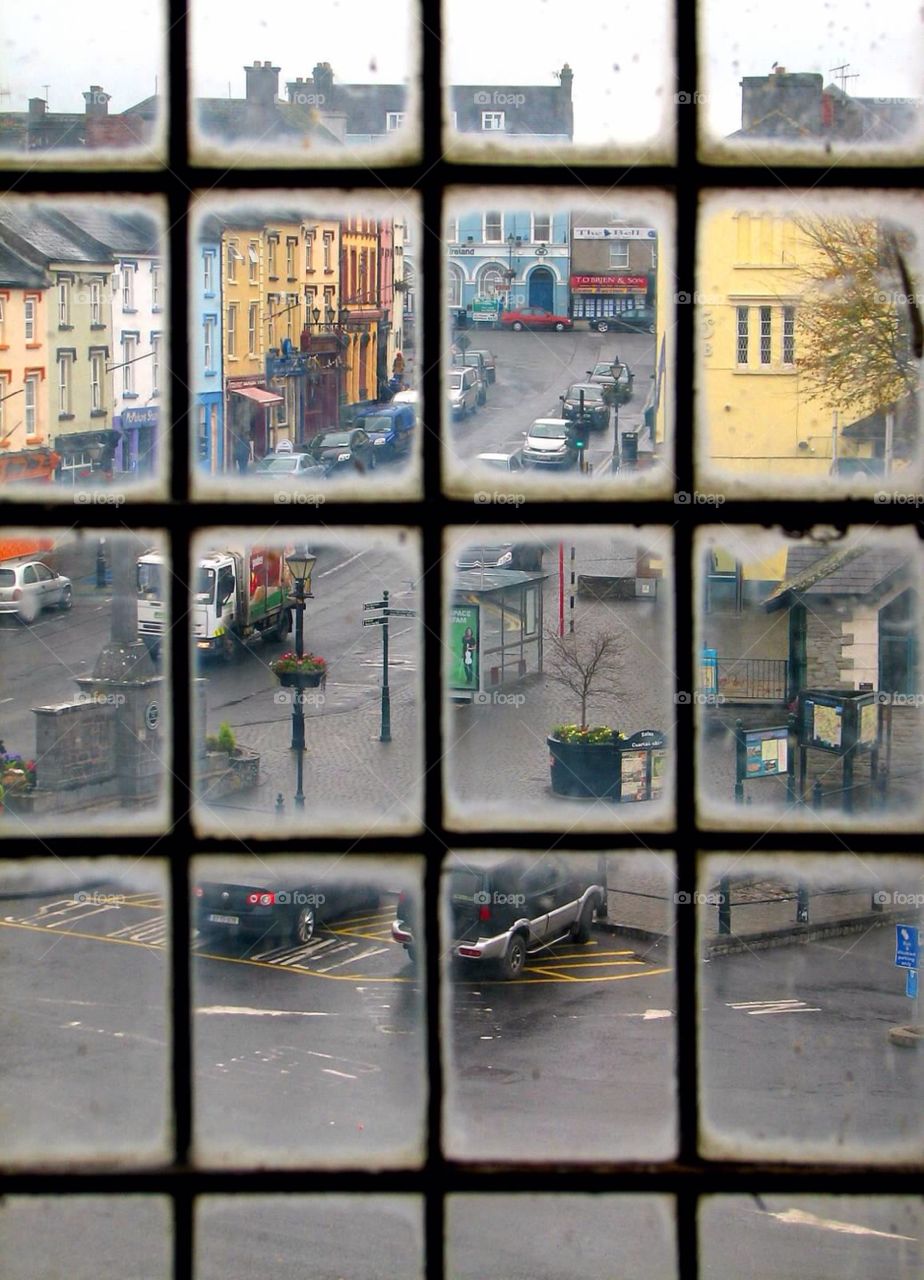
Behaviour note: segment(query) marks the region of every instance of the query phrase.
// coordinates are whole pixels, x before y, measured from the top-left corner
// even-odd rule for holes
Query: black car
[[[611,330],[620,331],[653,333],[655,326],[655,316],[653,307],[641,306],[627,308],[611,316],[601,317],[590,321],[590,327],[598,332],[605,333]]]
[[[605,888],[595,882],[577,860],[551,855],[534,858],[512,857],[489,863],[456,859],[449,873],[451,953],[456,961],[497,968],[503,978],[517,978],[522,972],[528,957],[564,940],[580,944],[591,940],[594,915],[604,902]],[[399,900],[391,934],[413,961],[418,923],[416,905],[409,896]]]
[[[579,421],[583,405],[584,422],[592,429],[604,429],[608,427],[610,418],[610,407],[605,395],[604,388],[598,383],[578,383],[569,387],[562,399],[562,417],[570,421]]]
[[[376,457],[372,442],[366,431],[361,428],[335,429],[315,435],[308,445],[308,451],[313,459],[333,471],[352,469],[362,472],[374,469],[376,464]]]
[[[275,883],[271,886],[232,881],[220,882],[202,881],[194,887],[194,919],[196,928],[207,937],[281,938],[297,945],[310,942],[320,925],[351,914],[378,909],[380,890],[360,880],[336,881],[322,877],[315,881],[301,879]]]
[[[521,544],[503,543],[486,546],[474,546],[466,547],[456,560],[456,568],[461,570],[500,569],[518,570],[525,572],[542,572],[543,547],[536,544]]]

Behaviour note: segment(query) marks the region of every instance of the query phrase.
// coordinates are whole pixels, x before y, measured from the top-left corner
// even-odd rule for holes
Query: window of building
[[[629,263],[629,241],[615,241],[608,244],[609,256],[609,264],[610,268],[627,268]]]
[[[795,361],[795,308],[791,306],[784,306],[782,310],[782,347],[781,356],[783,365],[793,365]]]
[[[736,363],[740,366],[746,366],[749,361],[749,309],[743,305],[736,308],[737,325],[736,348]]]
[[[446,222],[446,237],[447,243],[456,244],[459,240],[459,221],[458,217],[449,217]]]
[[[503,214],[500,210],[486,212],[484,216],[483,233],[483,240],[487,243],[500,243],[503,239]]]
[[[403,127],[406,119],[406,112],[386,112],[386,132],[394,131]]]
[[[71,416],[73,411],[73,354],[60,353],[58,360],[58,416]]]
[[[132,312],[135,308],[135,267],[128,264],[123,264],[121,270],[121,292],[122,310],[126,312]]]
[[[311,272],[315,270],[314,257],[314,252],[316,232],[313,230],[305,231],[305,243],[306,271]],[[325,234],[324,239],[326,252],[327,235]]]
[[[94,280],[90,282],[90,319],[91,327],[101,327],[103,323],[102,300],[102,282],[98,280]]]
[[[105,410],[106,406],[105,388],[106,368],[105,354],[98,352],[93,352],[90,357],[90,404],[91,412],[97,413]]]
[[[286,274],[288,279],[292,280],[296,278],[296,241],[287,236],[286,245]]]
[[[332,232],[324,232],[323,237],[323,269],[326,274],[333,270],[333,257],[334,235]]]
[[[226,259],[226,273],[228,284],[236,284],[236,278],[237,262],[241,256],[239,252],[236,239],[228,240]]]
[[[548,214],[532,214],[532,231],[531,238],[533,242],[541,242],[546,243],[551,241],[552,237],[552,217]]]
[[[58,287],[58,327],[70,327],[71,323],[71,285],[69,280],[59,280]]]
[[[151,304],[153,310],[160,310],[163,304],[161,278],[161,270],[160,265],[155,263],[151,267]]]
[[[36,332],[36,311],[37,305],[35,297],[26,297],[24,301],[24,335],[26,343],[34,343]]]
[[[248,248],[248,278],[250,283],[257,283],[259,278],[259,245],[257,241],[250,241]],[[270,267],[270,272],[272,275],[272,267]]]
[[[503,131],[505,128],[505,112],[501,111],[484,111],[481,116],[482,122],[482,129],[485,131]]]
[[[772,336],[772,309],[768,306],[759,307],[760,328],[760,364],[769,366],[772,356],[771,342]]]
[[[268,270],[268,274],[270,278],[276,278],[278,275],[278,256],[279,240],[277,235],[268,235],[267,240]]]
[[[210,296],[214,291],[214,263],[215,255],[213,251],[205,250],[202,255],[203,277],[203,293]]]
[[[258,304],[252,302],[248,307],[248,345],[247,349],[250,356],[256,355],[258,342],[259,310]]]
[[[229,358],[236,358],[237,354],[237,318],[238,308],[236,304],[230,304],[227,309],[225,336],[227,351]]]
[[[160,394],[162,387],[161,379],[162,377],[162,338],[160,334],[153,334],[151,338],[152,354],[152,395],[156,396]]]
[[[203,323],[204,369],[208,372],[214,371],[215,340],[216,320],[210,317],[206,317]]]
[[[134,335],[124,335],[122,341],[122,396],[132,396],[136,394],[136,370],[135,361],[137,356],[138,340]]]
[[[38,375],[30,374],[24,378],[24,424],[26,436],[36,435],[37,425]]]

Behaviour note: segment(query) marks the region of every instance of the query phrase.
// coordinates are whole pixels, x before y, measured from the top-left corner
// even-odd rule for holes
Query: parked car
[[[477,455],[476,462],[490,468],[510,473],[524,471],[523,450],[519,449],[512,452],[484,453]]]
[[[512,857],[486,863],[471,858],[450,867],[448,882],[452,956],[457,960],[473,967],[495,966],[506,979],[520,977],[529,955],[545,951],[557,942],[586,943],[591,940],[594,915],[604,904],[605,888],[594,882],[579,862],[549,854],[536,858]],[[418,922],[417,904],[409,896],[399,900],[391,935],[413,958]]]
[[[533,465],[571,466],[578,460],[579,452],[572,440],[569,430],[570,423],[565,418],[546,418],[535,420],[525,435],[523,458],[526,463]]]
[[[461,570],[506,569],[528,572],[541,572],[544,548],[537,543],[525,544],[502,543],[489,545],[478,545],[465,548],[456,561],[456,568]]]
[[[328,468],[318,463],[306,452],[278,452],[265,455],[253,468],[253,474],[259,476],[269,476],[275,479],[283,477],[299,480],[323,479],[328,473]]]
[[[368,435],[371,440],[377,461],[387,460],[406,456],[411,450],[416,417],[414,405],[393,402],[383,405],[379,405],[365,411],[357,417],[356,422]]]
[[[488,384],[492,384],[496,382],[496,356],[491,352],[484,349],[470,349],[466,352],[466,356],[470,357],[477,356],[481,357],[486,374]]]
[[[599,383],[576,383],[569,387],[562,400],[562,413],[564,418],[570,421],[579,421],[583,405],[584,423],[593,429],[604,429],[608,427],[610,416],[610,407],[606,400],[604,389]]]
[[[392,940],[403,946],[410,962],[415,965],[418,955],[418,940],[420,933],[417,905],[412,894],[406,891],[400,891],[396,906],[396,914],[391,926]]]
[[[373,445],[366,431],[360,428],[330,430],[316,435],[309,444],[308,449],[313,459],[333,471],[351,468],[361,471],[374,469],[376,461]]]
[[[193,916],[196,929],[208,937],[279,937],[296,945],[309,943],[321,925],[348,915],[376,910],[379,905],[379,890],[360,880],[332,880],[322,877],[316,880],[295,879],[273,882],[272,886],[234,881],[202,881],[194,886]]]
[[[573,322],[570,317],[553,313],[539,307],[528,306],[500,313],[500,326],[518,331],[525,329],[549,329],[557,331],[573,328]]]
[[[609,403],[617,405],[625,404],[632,398],[633,390],[634,374],[627,364],[617,359],[613,361],[598,362],[588,373],[589,382],[598,383],[606,389]]]
[[[56,572],[41,561],[28,560],[16,563],[5,563],[0,566],[0,614],[13,614],[23,623],[33,623],[43,609],[54,607],[68,611],[72,606],[72,585],[70,579]]]
[[[655,314],[653,308],[646,306],[629,307],[611,316],[597,318],[590,321],[590,327],[600,333],[605,333],[611,330],[620,331],[653,333],[655,326]]]
[[[454,353],[452,359],[453,367],[470,367],[475,369],[478,379],[478,405],[484,405],[487,400],[487,393],[488,379],[486,366],[480,353],[468,351],[464,353]]]
[[[452,368],[446,374],[446,383],[449,402],[453,415],[463,418],[469,413],[476,413],[479,402],[479,379],[476,370],[470,367]]]

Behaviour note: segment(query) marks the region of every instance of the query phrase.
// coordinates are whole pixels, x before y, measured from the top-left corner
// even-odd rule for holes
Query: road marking
[[[354,1080],[359,1078],[355,1075],[328,1068],[322,1068],[322,1073],[331,1075],[342,1078]]]
[[[727,1007],[753,1015],[785,1013],[817,1012],[822,1011],[820,1007],[808,1007],[804,1001],[793,999],[781,999],[765,1001],[726,1002]]]
[[[327,1012],[295,1010],[283,1010],[228,1006],[209,1006],[205,1007],[195,1007],[193,1013],[205,1015],[230,1015],[280,1017],[323,1017],[330,1016]]]
[[[646,962],[635,959],[633,960],[609,960],[568,962],[559,965],[557,961],[549,961],[547,965],[569,971],[573,969],[596,967],[611,967],[637,965],[642,965]],[[531,964],[526,967],[531,968]]]
[[[346,560],[317,575],[318,579],[323,578],[338,571],[352,563],[367,553],[364,551],[355,554]]]
[[[384,954],[392,949],[386,947],[359,953],[357,955],[341,961],[334,965],[319,969],[318,973],[326,973],[333,969],[343,967],[344,965],[351,964],[363,959],[368,959],[380,954]]]
[[[598,983],[625,980],[666,974],[673,971],[669,968],[656,969],[617,974],[574,977],[566,974],[557,975],[555,969],[543,970],[534,970],[530,972],[546,973],[554,976],[534,978],[530,976],[516,980],[536,985],[557,982]],[[510,985],[505,979],[492,980],[481,979],[483,985]]]

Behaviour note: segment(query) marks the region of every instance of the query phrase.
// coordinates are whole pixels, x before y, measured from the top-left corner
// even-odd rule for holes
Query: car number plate
[[[213,923],[217,923],[235,925],[239,924],[239,917],[234,915],[214,914],[209,914],[208,920]]]

